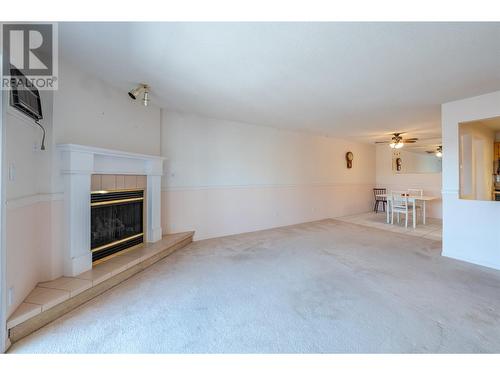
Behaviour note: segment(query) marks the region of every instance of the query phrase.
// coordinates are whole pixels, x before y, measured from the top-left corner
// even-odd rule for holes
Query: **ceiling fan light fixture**
[[[443,155],[442,150],[442,146],[439,146],[436,151],[435,154],[436,157],[441,158]]]
[[[399,141],[393,141],[388,145],[392,148],[395,149],[399,149],[403,147],[404,145],[404,143],[398,140]]]
[[[417,142],[418,138],[410,138],[402,139],[404,138],[400,135],[405,133],[392,133],[393,137],[388,141],[376,141],[375,144],[388,144],[391,149],[399,149],[403,147],[405,143],[413,143]]]

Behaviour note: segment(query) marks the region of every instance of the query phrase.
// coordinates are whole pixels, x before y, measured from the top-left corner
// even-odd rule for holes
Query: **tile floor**
[[[442,220],[434,218],[427,218],[425,225],[418,223],[415,229],[410,225],[406,228],[405,228],[403,219],[399,225],[395,220],[395,224],[386,224],[386,212],[381,212],[377,213],[373,212],[365,213],[347,216],[335,219],[342,221],[361,225],[393,232],[402,233],[414,236],[441,241],[442,239]]]

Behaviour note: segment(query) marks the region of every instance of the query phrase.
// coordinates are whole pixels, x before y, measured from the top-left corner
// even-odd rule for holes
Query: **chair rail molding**
[[[146,210],[146,242],[156,242],[162,238],[161,219],[161,177],[163,173],[163,162],[165,158],[157,156],[133,153],[74,144],[60,144],[56,146],[60,156],[60,170],[64,180],[64,213],[65,217],[64,262],[64,275],[69,276],[75,276],[92,268],[92,258],[90,248],[90,208],[91,174],[118,174],[147,175],[146,196],[147,201]]]

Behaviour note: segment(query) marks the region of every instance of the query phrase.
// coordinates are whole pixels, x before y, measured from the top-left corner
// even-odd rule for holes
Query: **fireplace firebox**
[[[120,190],[118,191],[97,191],[91,193],[91,243],[92,261],[95,262],[111,256],[119,252],[144,242],[143,222],[144,200],[144,190]]]

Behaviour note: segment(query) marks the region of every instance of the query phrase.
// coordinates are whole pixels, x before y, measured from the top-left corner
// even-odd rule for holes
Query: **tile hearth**
[[[145,243],[96,265],[90,270],[78,275],[74,277],[61,277],[51,281],[39,283],[35,288],[9,318],[7,322],[7,329],[11,329],[51,309],[88,290],[101,284],[109,279],[122,273],[130,269],[139,264],[144,264],[144,268],[165,256],[169,255],[168,250],[174,248],[179,245],[192,240],[194,232],[184,232],[175,234],[165,235],[160,241],[153,243]]]

